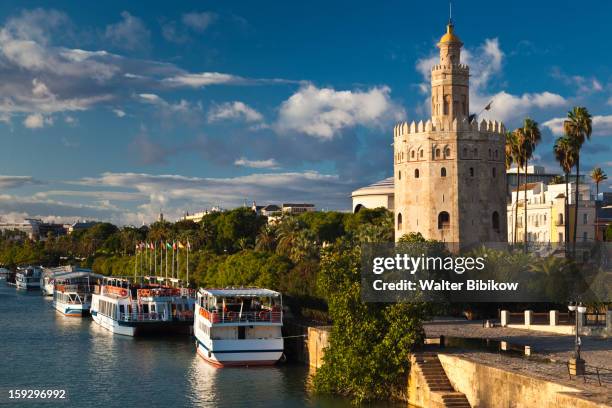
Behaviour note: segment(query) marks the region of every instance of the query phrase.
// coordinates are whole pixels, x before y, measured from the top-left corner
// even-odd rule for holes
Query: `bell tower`
[[[440,52],[440,62],[432,68],[431,75],[431,86],[432,90],[431,103],[432,118],[441,120],[445,118],[452,120],[456,118],[459,120],[469,116],[469,70],[468,66],[460,63],[461,48],[463,44],[459,38],[454,32],[454,26],[451,20],[447,26],[447,31],[441,38],[437,46]]]

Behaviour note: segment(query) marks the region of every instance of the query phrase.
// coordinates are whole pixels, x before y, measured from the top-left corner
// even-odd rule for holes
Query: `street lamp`
[[[584,374],[585,368],[585,361],[581,359],[580,352],[581,341],[579,335],[579,314],[582,314],[586,312],[587,308],[580,303],[572,304],[570,303],[568,306],[568,311],[575,312],[575,345],[574,358],[570,360],[570,371],[574,371],[574,375]],[[571,366],[573,366],[574,370],[571,370]]]

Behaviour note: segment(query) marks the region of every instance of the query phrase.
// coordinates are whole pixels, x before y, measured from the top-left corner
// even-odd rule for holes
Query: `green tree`
[[[585,141],[589,140],[592,133],[592,118],[586,107],[574,107],[573,110],[568,112],[568,119],[564,121],[564,131],[566,135],[574,141],[574,145],[577,150],[576,155],[576,161],[575,165],[576,169],[576,182],[574,216],[573,243],[573,253],[575,257],[575,253],[577,234],[579,201],[580,153],[581,148]]]
[[[606,173],[599,167],[597,167],[592,170],[591,174],[591,178],[596,185],[596,203],[599,196],[599,184],[604,181],[608,179]],[[597,213],[597,209],[596,207],[595,230],[595,240],[597,240],[598,217]]]
[[[524,207],[524,218],[525,222],[524,227],[524,235],[525,251],[527,248],[528,235],[527,216],[527,209],[528,205],[527,196],[527,176],[528,162],[533,156],[536,147],[541,140],[541,134],[537,122],[527,117],[524,121],[520,134],[522,134],[521,139],[524,144],[522,151],[524,155],[525,171]]]
[[[423,305],[411,303],[380,304],[376,303],[364,303],[361,299],[360,264],[360,248],[348,242],[339,240],[335,245],[327,247],[322,258],[318,281],[320,289],[327,299],[333,324],[330,336],[330,343],[325,353],[323,366],[317,370],[314,380],[314,385],[317,392],[338,394],[352,398],[356,402],[379,399],[389,399],[402,385],[409,368],[409,354],[414,345],[422,342],[424,337],[422,322],[427,313]]]

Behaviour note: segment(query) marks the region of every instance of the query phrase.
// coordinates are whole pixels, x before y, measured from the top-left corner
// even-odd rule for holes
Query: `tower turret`
[[[457,119],[460,121],[469,115],[469,67],[460,63],[461,48],[463,44],[459,38],[454,32],[454,25],[450,20],[447,26],[447,31],[441,38],[437,45],[440,51],[440,63],[432,67],[431,78],[432,94],[431,103],[432,118],[440,120],[446,119],[450,121]]]

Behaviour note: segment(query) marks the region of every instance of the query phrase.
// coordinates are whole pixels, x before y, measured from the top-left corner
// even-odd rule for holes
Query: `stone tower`
[[[446,32],[439,41],[440,61],[431,71],[431,118],[425,122],[401,122],[394,127],[394,144],[395,234],[396,240],[409,232],[420,232],[425,238],[466,245],[481,242],[507,241],[505,166],[505,128],[501,122],[475,119],[470,120],[469,101],[469,66],[460,63],[461,48],[463,44],[455,33],[453,23],[449,22]]]

